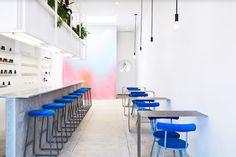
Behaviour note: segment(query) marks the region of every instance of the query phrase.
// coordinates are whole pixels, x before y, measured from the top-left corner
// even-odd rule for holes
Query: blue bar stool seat
[[[28,112],[27,114],[29,117],[27,129],[25,145],[24,153],[24,157],[30,153],[27,153],[27,147],[33,144],[32,153],[33,154],[29,156],[45,156],[54,157],[58,155],[59,153],[58,141],[56,137],[56,148],[53,148],[53,143],[51,142],[52,134],[55,130],[54,119],[52,118],[56,115],[54,110],[42,109],[39,110],[33,110]],[[49,146],[50,147],[41,147],[41,143],[43,136],[44,133],[46,133],[46,140],[45,140]],[[28,141],[29,131],[32,130],[33,132],[33,137],[31,141]],[[39,127],[37,123],[39,118],[42,119],[41,122],[41,127]],[[33,120],[33,129],[30,128],[30,122],[32,118]],[[39,135],[36,134],[38,129],[36,128],[41,128],[40,131]],[[46,130],[44,127],[44,121],[46,117]],[[36,151],[41,150],[40,153]],[[52,119],[51,122],[52,123],[50,123],[50,119]],[[51,124],[52,127],[50,127],[50,124]],[[39,136],[39,139],[36,138]],[[39,144],[37,147],[36,144]],[[36,141],[40,140],[39,141],[39,142]],[[42,152],[43,150],[43,154]]]
[[[41,117],[54,116],[55,114],[56,113],[52,110],[45,110],[41,109],[43,110],[33,110],[28,112],[28,115],[32,117]]]

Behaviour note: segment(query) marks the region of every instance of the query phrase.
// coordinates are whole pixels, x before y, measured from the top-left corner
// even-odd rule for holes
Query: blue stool
[[[70,94],[63,97],[63,98],[67,99],[71,99],[75,100],[72,106],[72,112],[71,114],[72,118],[77,126],[78,124],[79,126],[79,124],[82,119],[80,115],[80,112],[81,108],[80,110],[81,100],[80,102],[81,95],[79,95],[73,94],[75,95]]]
[[[91,90],[91,88],[82,88],[80,89],[75,91],[74,93],[77,94],[82,94],[83,101],[82,106],[83,106],[83,110],[84,114],[86,114],[92,105]]]
[[[166,149],[173,150],[173,151],[178,150],[179,150],[179,153],[180,157],[184,156],[182,154],[183,150],[185,154],[185,157],[188,157],[187,151],[188,143],[188,132],[195,131],[196,129],[196,125],[194,124],[177,124],[163,123],[159,122],[158,124],[157,122],[157,128],[164,131],[165,133],[165,134],[164,138],[159,139],[158,142],[158,146],[157,157],[159,157],[161,148],[165,149],[164,150],[163,153],[163,157],[165,156],[165,153]],[[184,140],[177,138],[168,138],[167,132],[185,132],[185,140]]]
[[[87,87],[83,87],[80,89],[78,90],[86,93],[85,94],[86,99],[84,100],[87,100],[88,106],[89,109],[92,105],[92,89]]]
[[[54,120],[53,118],[55,114],[55,111],[51,110],[33,110],[28,112],[29,119],[28,122],[26,138],[24,154],[24,157],[26,157],[26,155],[27,147],[33,144],[33,156],[45,156],[54,157],[58,155],[59,153],[59,149],[57,139],[56,137],[56,148],[52,148],[53,144],[51,141],[52,134],[55,130]],[[37,120],[38,118],[42,118],[41,128],[39,136],[39,144],[38,148],[42,151],[44,151],[44,153],[40,152],[43,154],[38,153],[36,148],[37,140],[36,133],[37,128],[35,127],[39,126],[37,124]],[[49,142],[49,148],[45,148],[40,147],[43,135],[43,133],[46,133],[46,138],[49,138],[44,141]],[[30,121],[33,117],[33,139],[30,141],[28,141],[29,132],[30,128]],[[44,121],[46,117],[46,129],[44,129]],[[49,153],[45,151],[46,149],[50,151],[50,154],[46,154]],[[50,118],[52,119],[52,122],[50,123]],[[55,152],[54,150],[56,150],[56,154]],[[50,129],[50,125],[51,124],[51,127]]]
[[[86,115],[87,111],[86,105],[83,105],[86,103],[83,103],[84,96],[85,92],[82,92],[76,91],[72,93],[69,93],[69,95],[76,95],[80,97],[78,100],[79,112],[79,116],[81,120],[82,120],[85,115]]]
[[[65,106],[65,121],[64,124],[66,125],[61,128],[65,128],[70,135],[68,136],[72,136],[72,133],[75,129],[77,127],[75,123],[72,115],[73,109],[72,110],[73,104],[73,99],[65,98],[62,98],[54,100],[55,103],[60,103],[65,104],[66,108]]]
[[[66,125],[62,122],[65,122],[65,104],[59,103],[49,103],[51,104],[46,104],[41,107],[44,109],[48,109],[53,110],[57,113],[55,114],[56,124],[56,131],[54,135],[53,133],[53,137],[59,137],[62,139],[58,142],[61,143],[61,147],[59,148],[60,150],[63,149],[63,143],[67,142],[68,141],[68,137],[69,137],[67,133],[67,130],[61,127]],[[65,135],[62,134],[66,133],[65,134]]]

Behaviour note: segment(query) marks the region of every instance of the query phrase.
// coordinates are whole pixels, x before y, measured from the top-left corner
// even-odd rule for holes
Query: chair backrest
[[[136,105],[139,107],[156,107],[160,106],[159,102],[145,102],[140,101],[136,102]]]
[[[134,99],[136,100],[132,100],[133,104],[135,104],[139,102],[152,102],[156,101],[152,99],[148,100]]]
[[[139,92],[130,92],[130,94],[142,94],[146,93],[141,91]]]
[[[194,123],[188,124],[172,124],[168,123],[158,122],[156,126],[158,127],[156,128],[166,131],[171,131],[182,132],[186,132],[195,131],[196,129],[196,125]]]
[[[132,91],[133,90],[134,92],[134,90],[138,91],[142,90],[140,88],[136,87],[127,87],[127,90]]]

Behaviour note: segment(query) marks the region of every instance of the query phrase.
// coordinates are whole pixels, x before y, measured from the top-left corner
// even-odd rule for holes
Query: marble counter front
[[[23,91],[24,90],[14,92],[12,93],[1,95],[0,96],[1,97],[6,99],[6,135],[6,156],[9,157],[22,157],[23,155],[25,143],[26,134],[26,130],[28,126],[28,122],[29,118],[27,114],[28,111],[42,108],[43,103],[44,104],[51,103],[56,99],[68,94],[82,87],[83,80],[68,86],[55,87],[49,88],[45,88]],[[29,153],[28,157],[32,151],[30,151],[30,150],[26,152]],[[29,127],[31,128],[31,124]]]

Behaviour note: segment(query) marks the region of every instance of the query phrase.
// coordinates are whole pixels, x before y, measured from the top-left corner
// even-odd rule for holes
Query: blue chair
[[[134,105],[133,109],[136,107],[138,111],[151,111],[156,109],[156,107],[160,106],[159,102],[156,102],[152,100],[148,101],[150,100],[135,100],[131,101],[133,102],[133,107]],[[136,110],[133,110],[131,114],[135,115],[134,114],[134,111]]]
[[[56,148],[53,148],[53,143],[51,142],[52,134],[55,129],[54,120],[53,118],[55,114],[55,111],[51,110],[46,110],[42,109],[40,110],[33,110],[28,112],[29,119],[28,122],[26,137],[24,153],[24,157],[26,157],[26,154],[30,154],[25,152],[27,152],[27,147],[33,144],[32,152],[33,156],[46,156],[53,157],[58,155],[59,153],[58,141],[56,137]],[[46,139],[46,142],[49,142],[49,147],[45,148],[44,146],[43,150],[40,146],[40,144],[43,137],[43,133],[46,133],[46,138],[49,138],[49,140]],[[28,141],[29,132],[30,130],[33,131],[33,136],[32,140]],[[30,128],[30,122],[32,118],[33,120],[33,129]],[[41,129],[38,136],[37,134],[36,136],[37,130],[36,132],[37,128],[41,128]],[[41,118],[41,126],[38,126],[38,119]],[[44,122],[46,118],[46,129],[44,129]],[[39,142],[37,142],[37,138],[39,135]],[[48,126],[50,125],[50,118],[52,127]],[[36,152],[40,149],[42,151],[38,152]],[[36,144],[38,144],[38,145],[36,148]],[[56,150],[56,154],[55,152],[54,150]],[[48,151],[50,151],[49,153],[48,155]],[[48,149],[47,150],[47,151],[44,150]],[[44,151],[44,153],[41,152]]]
[[[131,103],[134,98],[143,97],[147,97],[148,95],[148,93],[144,92],[130,92],[130,94],[128,94],[130,101],[131,101]],[[135,105],[132,105],[131,115],[134,115],[134,111]]]
[[[185,154],[185,157],[188,157],[187,151],[188,145],[188,132],[191,132],[196,130],[196,125],[192,123],[193,124],[176,124],[164,123],[160,122],[158,123],[157,124],[157,128],[161,130],[165,131],[165,135],[164,138],[159,139],[157,143],[158,143],[158,149],[156,157],[159,157],[161,148],[163,148],[164,149],[163,154],[162,156],[164,157],[166,149],[173,150],[173,151],[178,150],[179,152],[180,157],[184,156],[182,154],[183,150]],[[174,138],[168,137],[168,132],[185,132],[185,140],[177,138]]]
[[[137,87],[127,87],[127,90],[130,91],[140,91],[141,89]]]
[[[154,137],[152,146],[151,148],[150,157],[152,157],[153,151],[155,144],[156,143],[157,143],[159,139],[165,138],[165,131],[161,130],[157,130],[156,128],[157,120],[163,119],[170,120],[170,124],[171,122],[172,124],[173,120],[177,120],[180,118],[178,117],[148,117],[148,118],[150,121],[151,126],[153,133],[153,137]],[[170,131],[167,132],[167,137],[170,138],[179,138],[180,136],[180,134],[176,132]],[[174,157],[175,157],[175,151],[173,151]]]

